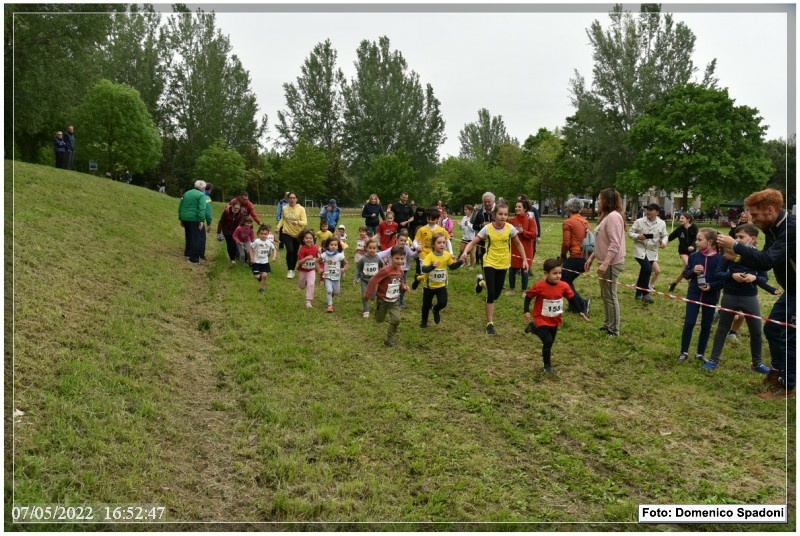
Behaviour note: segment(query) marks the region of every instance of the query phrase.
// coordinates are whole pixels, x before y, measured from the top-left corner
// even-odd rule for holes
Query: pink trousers
[[[306,301],[308,302],[313,301],[313,297],[315,286],[315,280],[316,274],[315,270],[307,271],[298,270],[298,288],[306,290]]]

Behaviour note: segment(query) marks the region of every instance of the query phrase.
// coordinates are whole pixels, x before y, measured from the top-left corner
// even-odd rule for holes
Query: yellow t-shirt
[[[447,286],[447,268],[453,263],[457,261],[446,249],[441,255],[437,255],[435,252],[431,252],[422,259],[422,266],[431,266],[435,261],[439,262],[438,266],[432,271],[427,273],[427,277],[425,285],[426,288],[435,289]]]
[[[440,233],[444,234],[447,240],[450,240],[450,234],[442,227],[437,225],[433,230],[428,225],[424,225],[417,230],[414,239],[418,244],[421,250],[419,256],[422,259],[428,254],[432,252],[432,238],[435,233]]]
[[[476,235],[484,239],[486,250],[483,260],[483,265],[497,269],[509,269],[511,262],[511,239],[517,235],[517,230],[511,225],[506,223],[503,229],[499,230],[494,227],[494,224],[485,225]]]
[[[332,236],[333,236],[333,234],[330,230],[326,231],[320,231],[322,230],[315,232],[315,236],[317,241],[317,246],[322,247],[325,241],[326,240]]]

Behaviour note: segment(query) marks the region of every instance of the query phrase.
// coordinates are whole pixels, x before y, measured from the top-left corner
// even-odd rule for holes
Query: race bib
[[[305,260],[301,267],[306,270],[313,270],[315,267],[316,263],[314,259]]]
[[[366,241],[364,240],[357,240],[357,242],[356,246],[358,251],[362,251],[365,249]]]
[[[440,283],[446,283],[447,279],[446,269],[436,269],[429,273],[429,278],[431,282]]]
[[[340,266],[327,264],[325,270],[325,277],[331,280],[335,280],[339,279],[340,275]]]
[[[365,263],[363,266],[363,273],[368,276],[373,276],[378,272],[379,268],[379,264],[377,263]]]
[[[542,306],[542,315],[546,317],[557,317],[563,314],[563,299],[552,300],[544,299]]]
[[[395,301],[399,298],[400,294],[400,280],[393,279],[391,283],[387,286],[386,295],[386,301]]]

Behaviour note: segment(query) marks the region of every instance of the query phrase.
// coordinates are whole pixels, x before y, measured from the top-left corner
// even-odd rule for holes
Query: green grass
[[[598,336],[601,312],[597,305],[589,324],[568,314],[553,349],[554,378],[541,374],[541,342],[524,332],[521,295],[501,297],[496,308],[497,337],[485,336],[482,300],[474,292],[474,271],[454,271],[442,325],[419,330],[421,291],[409,294],[395,350],[382,346],[386,326],[360,317],[360,296],[348,273],[334,314],[324,313],[324,292],[318,285],[314,309],[306,310],[295,280],[288,280],[282,251],[263,295],[247,269],[228,264],[223,244],[209,236],[209,264],[194,268],[182,257],[183,233],[176,220],[177,200],[141,188],[49,168],[17,164],[6,182],[6,215],[13,185],[13,285],[14,325],[13,385],[6,359],[6,411],[24,410],[7,439],[6,520],[12,504],[163,503],[171,521],[224,521],[344,523],[330,527],[365,528],[348,523],[388,521],[420,523],[395,527],[446,529],[487,526],[457,524],[490,521],[494,529],[661,530],[653,525],[607,525],[636,521],[638,503],[736,503],[795,504],[795,407],[757,399],[759,377],[749,372],[748,339],[726,346],[720,370],[704,374],[697,364],[676,362],[684,306],[660,297],[652,307],[634,301],[632,291],[621,290],[623,337],[609,340]],[[541,276],[541,261],[558,253],[561,220],[544,218],[544,240],[536,257],[533,282]],[[662,255],[661,289],[677,274],[680,263],[673,243]],[[576,283],[584,297],[599,298],[597,282],[584,275]],[[783,530],[796,526],[793,517],[789,526],[759,525],[704,527],[708,529]],[[621,281],[635,283],[638,267],[630,256]],[[345,218],[352,240],[361,218]],[[274,223],[272,207],[257,207],[265,220]],[[774,298],[762,294],[765,315]],[[583,523],[574,525],[527,525],[558,522]],[[7,224],[6,259],[10,258]]]

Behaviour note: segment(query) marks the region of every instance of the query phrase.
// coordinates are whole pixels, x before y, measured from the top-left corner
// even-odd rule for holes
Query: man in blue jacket
[[[340,210],[338,207],[335,199],[331,198],[327,205],[323,206],[319,214],[321,221],[327,221],[329,230],[335,230],[340,218]]]
[[[778,322],[791,324],[791,327],[767,321],[764,326],[764,333],[769,345],[772,361],[772,367],[765,381],[769,384],[770,390],[757,396],[767,399],[795,398],[796,360],[796,243],[795,216],[783,209],[783,195],[778,191],[771,188],[751,194],[744,202],[754,224],[763,230],[766,238],[764,248],[760,251],[740,243],[729,236],[720,235],[717,240],[719,247],[725,249],[724,257],[750,269],[766,271],[772,269],[776,280],[785,291],[772,308],[769,318]]]

